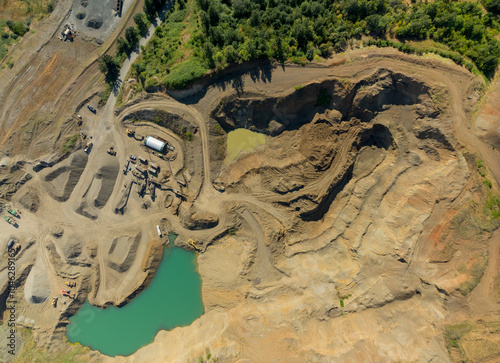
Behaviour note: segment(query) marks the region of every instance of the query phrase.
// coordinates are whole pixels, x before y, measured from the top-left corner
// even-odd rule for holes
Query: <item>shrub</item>
[[[22,36],[28,31],[28,28],[26,28],[23,22],[19,21],[12,23],[11,21],[10,24],[12,25],[7,24],[13,33],[17,35]]]

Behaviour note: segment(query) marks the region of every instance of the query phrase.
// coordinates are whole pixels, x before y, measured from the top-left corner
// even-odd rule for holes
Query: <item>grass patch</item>
[[[186,127],[182,127],[182,138],[186,141],[192,141],[194,137],[193,133],[185,128]]]
[[[181,89],[186,87],[190,84],[195,80],[203,76],[208,70],[206,66],[197,59],[195,58],[179,64],[173,67],[170,73],[165,78],[163,82],[167,88],[176,89]]]
[[[471,324],[467,323],[459,323],[461,324],[449,325],[445,327],[445,339],[448,349],[453,348],[459,348],[459,342],[461,338],[471,331],[475,327]]]
[[[31,329],[24,328],[20,331],[24,344],[21,351],[17,357],[11,362],[16,363],[43,363],[47,362],[58,363],[78,363],[88,361],[83,359],[79,359],[78,356],[81,356],[90,352],[90,348],[81,346],[80,344],[68,344],[66,336],[64,339],[64,343],[61,349],[49,352],[46,348],[38,347],[33,336]]]
[[[459,287],[460,292],[465,296],[466,296],[478,285],[482,278],[488,264],[488,258],[487,254],[483,254],[479,259],[479,260],[475,262],[468,268],[464,265],[460,266],[459,272],[464,274],[468,274],[470,277],[466,282],[462,283]]]
[[[71,151],[74,147],[78,139],[78,135],[74,135],[66,140],[65,144],[63,145],[62,152],[65,154]]]
[[[101,107],[105,106],[111,94],[113,88],[113,84],[109,82],[106,82],[106,87],[104,91],[101,95],[101,98],[98,103],[98,106]]]
[[[444,333],[445,343],[453,361],[458,362],[481,362],[492,361],[500,356],[500,323],[493,318],[491,319],[479,320],[470,322],[466,321],[445,326]]]

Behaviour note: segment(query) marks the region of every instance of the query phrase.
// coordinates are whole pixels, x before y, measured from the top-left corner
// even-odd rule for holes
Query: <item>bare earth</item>
[[[189,326],[158,333],[154,342],[129,357],[110,358],[94,353],[83,358],[99,361],[148,362],[196,362],[208,347],[218,362],[288,362],[449,361],[462,359],[460,353],[472,361],[493,361],[500,356],[499,331],[487,324],[498,324],[500,297],[498,259],[500,235],[487,217],[476,230],[468,221],[483,209],[468,210],[468,206],[484,204],[484,188],[473,154],[477,154],[488,168],[485,173],[497,191],[500,178],[500,160],[494,134],[498,132],[498,111],[491,107],[496,98],[488,99],[475,122],[473,116],[482,81],[456,65],[409,56],[387,49],[361,49],[307,67],[266,65],[215,81],[203,90],[137,97],[116,111],[116,93],[95,115],[81,105],[94,90],[89,83],[84,94],[71,86],[69,95],[47,89],[31,99],[35,106],[48,103],[62,119],[68,108],[84,117],[81,131],[92,137],[93,147],[84,153],[85,141],[80,136],[75,151],[67,158],[58,157],[53,137],[33,144],[20,145],[18,128],[35,109],[28,108],[22,92],[16,97],[4,90],[1,96],[9,102],[0,110],[4,124],[1,143],[13,150],[0,168],[3,203],[21,211],[17,229],[4,222],[0,231],[1,244],[14,235],[23,247],[16,260],[20,325],[33,327],[38,344],[56,349],[62,342],[68,320],[87,299],[95,306],[124,305],[148,284],[160,262],[162,251],[155,227],[178,234],[176,245],[197,251],[205,314]],[[224,165],[226,132],[243,126],[269,135],[267,143],[251,153],[243,153],[228,165]],[[464,335],[462,352],[446,344],[446,327],[465,321],[475,324],[470,336]],[[147,135],[160,136],[176,148],[163,159],[145,149],[140,140]],[[161,167],[158,175],[140,176],[128,155],[142,156]],[[97,66],[89,55],[87,69],[75,62],[71,77],[73,84],[85,85],[84,74]],[[7,281],[6,257],[0,261],[0,310],[4,310]],[[75,298],[59,296],[65,281],[76,281]],[[34,72],[25,71],[25,82],[11,83],[12,90],[35,84]],[[47,66],[38,56],[42,69],[69,55],[49,50],[43,51],[55,55]],[[474,332],[490,331],[485,346],[474,342]],[[187,129],[195,136],[191,142],[182,137]],[[51,122],[43,131],[48,135],[57,127]],[[52,295],[60,297],[56,309],[51,306]],[[39,79],[39,87],[58,85]],[[485,273],[473,284],[476,269]],[[126,128],[136,131],[135,137],[126,136]],[[71,99],[64,112],[56,110]],[[117,156],[105,153],[112,146]],[[225,186],[221,193],[214,186]]]

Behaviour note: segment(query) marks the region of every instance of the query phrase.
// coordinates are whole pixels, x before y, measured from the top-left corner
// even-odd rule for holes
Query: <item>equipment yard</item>
[[[498,318],[500,310],[499,225],[487,207],[497,194],[500,177],[500,147],[494,147],[500,131],[500,111],[493,108],[497,98],[487,98],[482,109],[477,106],[485,82],[458,65],[401,53],[394,49],[367,48],[352,50],[304,67],[293,64],[261,63],[250,69],[243,67],[188,90],[139,95],[117,108],[118,91],[138,54],[134,53],[123,63],[116,86],[103,104],[87,75],[97,78],[95,58],[86,58],[87,66],[68,66],[68,58],[53,43],[61,33],[56,31],[28,71],[8,84],[13,93],[37,79],[44,86],[28,108],[23,90],[16,100],[10,92],[2,92],[1,125],[0,209],[4,220],[0,226],[0,308],[6,320],[9,291],[16,299],[16,326],[31,329],[37,346],[55,351],[73,348],[64,340],[70,319],[87,301],[95,307],[125,306],[151,283],[172,234],[178,235],[173,245],[196,252],[204,314],[187,326],[157,332],[154,340],[129,356],[108,357],[96,351],[82,350],[76,357],[85,361],[149,362],[193,362],[209,355],[220,362],[282,361],[286,362],[451,361],[465,353],[473,361],[493,361],[500,356]],[[228,133],[243,128],[266,136],[234,155],[227,154]],[[69,21],[79,32],[84,21],[97,21],[97,2],[76,1]],[[482,343],[462,353],[449,344],[451,328],[462,324],[472,327],[457,339],[470,346],[476,331],[491,331]],[[49,103],[54,109],[46,126],[31,118],[27,127],[21,117]],[[16,289],[9,290],[9,257],[14,249]],[[20,128],[36,134],[30,142],[21,142]],[[110,15],[101,14],[102,28],[113,30]],[[78,51],[93,47],[76,38],[73,44]],[[67,69],[53,80],[51,67]],[[55,142],[52,135],[57,123],[63,128]],[[66,152],[61,151],[73,134],[73,146]],[[72,82],[61,84],[65,72],[71,73]],[[124,0],[122,14],[133,4]],[[0,350],[0,360],[11,358]],[[55,97],[49,89],[62,89]]]

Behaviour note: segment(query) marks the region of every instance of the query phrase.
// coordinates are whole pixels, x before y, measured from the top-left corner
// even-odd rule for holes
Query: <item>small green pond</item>
[[[121,355],[126,356],[133,353],[143,346],[151,343],[159,330],[170,330],[179,326],[187,326],[203,314],[203,306],[201,296],[201,278],[197,271],[196,258],[194,253],[176,247],[164,249],[163,259],[153,279],[148,287],[124,307],[118,308],[112,306],[105,309],[95,308],[86,301],[77,314],[70,318],[70,323],[67,330],[67,336],[70,342],[78,342],[102,353],[109,356]]]
[[[265,144],[266,140],[266,135],[264,134],[248,130],[249,129],[235,129],[237,130],[230,131],[227,136],[227,155],[225,160],[225,164],[227,164],[236,158],[241,151],[251,151],[255,150],[259,146]]]

